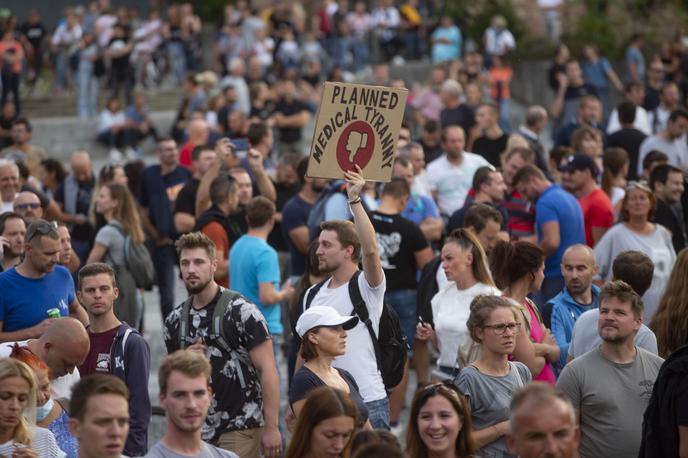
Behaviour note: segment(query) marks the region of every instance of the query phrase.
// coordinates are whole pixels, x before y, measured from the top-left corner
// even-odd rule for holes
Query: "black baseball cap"
[[[590,170],[593,178],[596,178],[598,173],[598,168],[594,161],[590,156],[583,154],[576,154],[568,157],[566,163],[560,167],[559,171],[570,173],[577,170]]]

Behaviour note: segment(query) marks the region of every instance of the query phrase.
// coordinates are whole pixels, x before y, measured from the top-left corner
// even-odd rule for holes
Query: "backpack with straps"
[[[115,229],[124,237],[124,262],[126,269],[130,272],[134,279],[137,288],[150,289],[155,283],[155,269],[151,258],[150,253],[144,243],[135,243],[119,224],[108,224]]]
[[[358,270],[348,282],[348,291],[353,307],[353,313],[365,324],[373,344],[377,365],[382,377],[386,390],[390,391],[399,384],[403,376],[409,347],[403,334],[398,316],[390,304],[384,303],[380,319],[378,336],[376,336],[367,308],[361,294],[358,279],[362,272]],[[327,280],[317,284],[308,291],[305,306],[307,310],[319,291]]]
[[[235,335],[227,335],[224,328],[223,323],[225,312],[231,301],[239,297],[240,295],[228,289],[223,289],[214,309],[210,328],[209,339],[223,351],[228,353],[232,350],[238,349],[240,345]],[[191,295],[183,304],[180,319],[179,337],[180,339],[180,349],[185,349],[188,343],[187,339],[187,335],[189,328],[189,314],[192,303]]]

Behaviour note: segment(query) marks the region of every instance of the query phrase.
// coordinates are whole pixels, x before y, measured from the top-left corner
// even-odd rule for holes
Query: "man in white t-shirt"
[[[465,134],[463,128],[459,126],[447,126],[442,133],[442,146],[444,150],[444,154],[430,163],[427,167],[427,180],[433,195],[442,213],[446,215],[450,215],[463,206],[468,193],[471,187],[474,173],[480,166],[490,166],[486,159],[478,155],[464,151],[465,141]]]
[[[77,367],[83,363],[89,351],[90,344],[88,335],[83,325],[79,320],[69,317],[63,317],[54,320],[47,328],[40,338],[14,342],[7,342],[0,344],[0,358],[5,358],[10,356],[13,347],[16,343],[21,347],[27,347],[47,364],[50,370],[51,386],[53,398],[70,398],[72,385],[81,378]]]
[[[361,175],[361,169],[357,166],[357,172],[352,171],[344,174],[347,182],[347,195],[354,222],[344,221],[329,221],[322,223],[317,253],[320,271],[331,276],[318,290],[310,304],[306,304],[309,294],[305,293],[304,310],[307,306],[326,305],[333,307],[340,315],[353,315],[353,305],[349,295],[348,282],[359,270],[359,260],[363,264],[363,272],[357,279],[362,298],[365,302],[374,331],[378,333],[386,285],[386,281],[378,253],[375,231],[372,224],[361,203],[361,192],[366,182]],[[347,333],[346,354],[335,359],[333,366],[346,370],[352,374],[369,411],[370,422],[373,427],[389,429],[389,402],[377,363],[372,339],[365,324],[361,322]]]

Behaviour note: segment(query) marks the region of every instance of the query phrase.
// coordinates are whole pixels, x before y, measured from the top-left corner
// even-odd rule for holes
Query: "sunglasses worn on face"
[[[21,203],[23,204],[19,204],[15,205],[15,208],[23,210],[31,209],[35,210],[41,207],[40,203]]]

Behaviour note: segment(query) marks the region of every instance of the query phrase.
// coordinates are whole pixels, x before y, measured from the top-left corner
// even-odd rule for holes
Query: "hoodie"
[[[599,307],[599,297],[600,289],[595,285],[591,285],[592,293],[592,300],[591,304],[585,305],[580,304],[575,301],[570,294],[566,287],[556,296],[549,301],[545,308],[549,305],[552,309],[551,320],[551,331],[556,340],[560,350],[560,356],[557,366],[560,371],[567,363],[568,350],[572,337],[573,328],[578,318],[586,311]]]
[[[124,450],[126,456],[143,456],[147,453],[148,429],[151,417],[151,405],[148,390],[148,385],[150,361],[150,351],[149,346],[145,339],[140,333],[123,322],[119,328],[110,350],[111,374],[123,380],[130,391],[129,404],[130,428]]]

